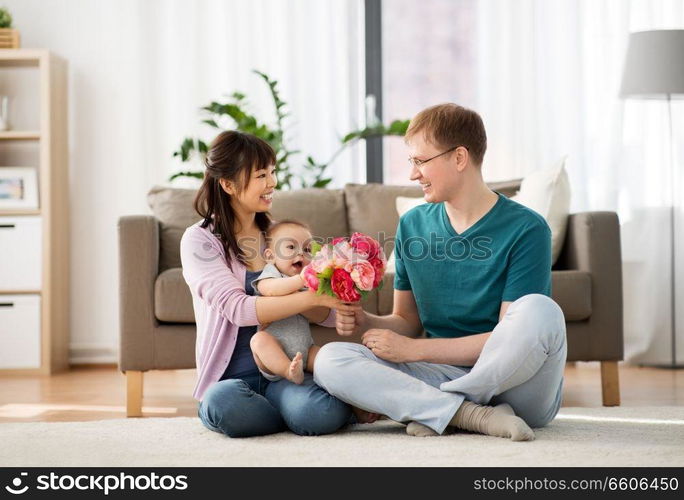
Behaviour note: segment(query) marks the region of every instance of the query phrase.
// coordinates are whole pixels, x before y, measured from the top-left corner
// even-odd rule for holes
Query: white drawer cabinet
[[[22,291],[35,291],[41,289],[42,261],[42,233],[41,216],[24,216],[10,217],[2,216],[0,220],[0,294],[3,290]]]
[[[39,368],[41,363],[41,346],[40,295],[0,295],[0,369]]]
[[[69,226],[68,95],[67,62],[46,49],[23,49],[0,50],[2,93],[10,95],[18,102],[33,102],[29,109],[19,110],[14,124],[21,127],[10,134],[0,134],[0,172],[7,167],[20,165],[34,168],[36,175],[39,202],[36,208],[23,207],[5,200],[0,207],[0,385],[3,376],[26,375],[49,375],[69,369],[69,329],[70,289],[69,248],[70,230]],[[37,85],[25,85],[27,77]],[[21,141],[5,140],[17,136]]]

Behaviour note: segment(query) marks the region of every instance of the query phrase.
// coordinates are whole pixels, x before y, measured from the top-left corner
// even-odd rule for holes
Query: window
[[[408,119],[425,107],[444,102],[454,102],[467,106],[474,106],[476,95],[476,43],[477,13],[475,0],[392,0],[381,2],[381,75],[382,121],[388,123],[395,119]],[[383,140],[383,158],[382,181],[387,184],[410,184],[406,147],[400,137],[388,137]],[[373,21],[367,17],[365,22]]]

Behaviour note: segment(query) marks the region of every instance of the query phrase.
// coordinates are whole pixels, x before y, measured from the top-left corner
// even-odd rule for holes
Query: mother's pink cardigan
[[[197,400],[201,400],[205,392],[211,385],[219,380],[228,365],[235,347],[239,327],[258,325],[256,310],[256,296],[247,295],[244,286],[246,274],[246,266],[233,256],[227,261],[222,244],[209,228],[202,228],[199,221],[185,231],[180,243],[181,257],[184,278],[191,292],[197,328],[196,353],[196,362],[198,378],[193,395]],[[321,325],[331,327],[335,326],[335,312],[333,309]]]

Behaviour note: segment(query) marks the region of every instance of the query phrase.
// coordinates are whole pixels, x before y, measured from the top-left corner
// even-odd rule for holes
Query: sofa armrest
[[[583,347],[582,352],[588,352],[593,359],[612,360],[623,360],[623,305],[621,248],[619,219],[615,212],[585,212],[569,215],[566,240],[557,265],[558,268],[586,271],[591,274],[592,288],[591,298],[592,304],[592,314],[588,320],[593,334],[590,339],[591,345]]]
[[[120,217],[118,225],[119,246],[120,330],[120,342],[119,367],[121,371],[134,370],[147,370],[154,367],[154,331],[158,324],[154,314],[154,287],[159,267],[159,225],[155,216],[138,215]]]

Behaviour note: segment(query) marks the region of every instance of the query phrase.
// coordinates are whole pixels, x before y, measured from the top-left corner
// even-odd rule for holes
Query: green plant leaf
[[[316,180],[312,187],[317,188],[325,188],[332,180],[332,178],[328,178],[326,179],[322,179]]]
[[[410,120],[394,120],[387,129],[386,134],[389,135],[394,135],[403,136],[405,135],[410,123]]]
[[[254,69],[253,71],[268,87],[276,117],[275,124],[260,121],[250,110],[247,95],[239,91],[235,91],[225,97],[227,102],[213,101],[200,109],[204,116],[201,122],[220,130],[218,117],[229,117],[234,124],[234,129],[246,133],[252,134],[268,142],[276,153],[277,172],[278,182],[277,189],[291,189],[295,186],[325,188],[333,179],[324,175],[325,170],[346,148],[357,140],[388,135],[404,135],[410,120],[395,120],[387,127],[381,124],[350,132],[340,140],[340,146],[326,163],[317,163],[312,156],[306,156],[306,161],[301,163],[298,160],[296,168],[289,161],[302,152],[288,148],[285,130],[285,118],[290,116],[287,103],[281,98],[278,80],[272,79],[265,73]],[[186,162],[195,154],[206,155],[209,149],[206,143],[198,139],[185,138],[178,150],[173,152],[173,157],[180,157],[182,162]],[[204,174],[195,171],[191,176],[196,177]],[[186,172],[179,172],[176,176],[184,176]]]
[[[183,172],[178,172],[169,177],[169,181],[171,181],[179,177],[189,177],[193,178],[204,179],[204,172],[194,171],[181,171]]]
[[[0,28],[11,28],[13,20],[11,15],[9,11],[5,8],[3,7],[4,8],[0,8]]]
[[[344,136],[344,137],[341,142],[343,143],[347,143],[352,140],[360,136],[360,135],[359,131],[353,131],[355,132],[351,132]]]

